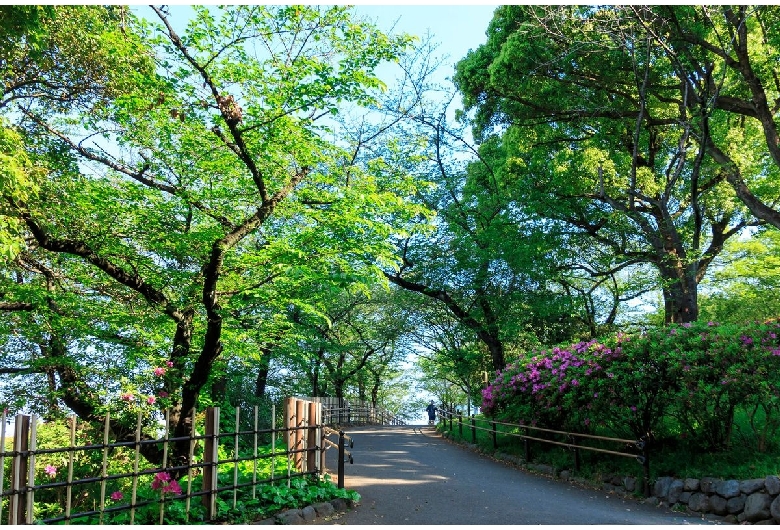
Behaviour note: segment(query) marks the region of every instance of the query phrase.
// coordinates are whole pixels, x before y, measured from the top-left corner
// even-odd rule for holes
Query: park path
[[[368,426],[350,428],[346,433],[354,439],[352,453],[354,464],[345,463],[345,488],[356,490],[362,496],[359,505],[337,519],[319,520],[315,524],[488,524],[492,525],[503,524],[712,524],[697,517],[688,516],[614,495],[607,492],[588,489],[574,484],[534,475],[476,453],[443,439],[431,426]],[[336,450],[330,450],[327,463],[329,470],[336,470]]]

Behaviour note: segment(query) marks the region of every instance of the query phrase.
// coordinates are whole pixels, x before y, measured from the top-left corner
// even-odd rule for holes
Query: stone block
[[[679,503],[687,505],[689,502],[690,498],[693,494],[693,492],[687,491],[683,491],[680,495],[680,497],[678,501]]]
[[[727,506],[727,499],[718,495],[711,495],[709,498],[710,508],[710,512],[719,515],[725,515],[728,513]]]
[[[668,495],[670,485],[671,485],[674,480],[673,477],[658,477],[654,485],[653,490],[653,495],[661,499],[666,499]]]
[[[720,481],[718,479],[711,477],[705,477],[700,480],[700,488],[701,492],[709,494],[715,492],[715,483]]]
[[[330,503],[333,507],[335,511],[344,511],[348,508],[348,504],[346,499],[341,498],[338,498],[331,500]]]
[[[748,480],[742,480],[740,483],[740,492],[748,495],[760,491],[763,487],[764,489],[765,479],[750,479]]]
[[[738,514],[744,510],[745,503],[747,495],[743,494],[738,497],[735,497],[728,500],[727,505],[727,510],[729,514]]]
[[[301,515],[305,521],[310,522],[315,520],[317,516],[316,511],[313,506],[309,505],[301,509]]]
[[[331,515],[335,512],[333,505],[329,502],[323,502],[312,505],[318,517],[325,517]]]
[[[688,503],[688,507],[691,511],[705,513],[709,511],[709,498],[707,494],[698,492],[691,495]]]
[[[770,506],[770,514],[774,520],[780,523],[780,496],[775,498],[772,502]]]
[[[700,489],[700,480],[698,479],[688,478],[684,480],[684,491],[688,491],[695,492]]]
[[[623,478],[623,485],[626,491],[631,492],[636,492],[637,490],[637,482],[636,478],[628,476]]]
[[[774,475],[770,475],[765,478],[764,486],[768,494],[772,495],[776,495],[780,494],[780,478]]]
[[[669,486],[667,494],[667,499],[670,504],[676,504],[679,500],[682,493],[683,493],[684,483],[682,480],[676,479],[678,480],[673,480]]]
[[[771,496],[765,493],[760,493],[756,492],[748,496],[745,503],[744,512],[747,521],[752,523],[769,519],[771,517],[770,508],[772,500]]]
[[[737,480],[726,480],[718,482],[715,486],[715,493],[720,496],[726,499],[737,497],[740,493],[740,482]]]
[[[289,525],[300,525],[306,523],[301,514],[301,510],[296,509],[292,509],[280,513],[275,516],[276,521],[280,524]]]

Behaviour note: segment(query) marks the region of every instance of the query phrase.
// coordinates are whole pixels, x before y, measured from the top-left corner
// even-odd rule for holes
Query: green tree
[[[143,43],[142,54],[154,58],[156,70],[135,72],[131,84],[80,114],[80,107],[59,115],[33,105],[7,105],[8,113],[20,112],[31,138],[36,138],[36,160],[49,171],[34,201],[4,196],[30,233],[30,252],[63,257],[81,272],[74,280],[88,289],[111,285],[99,294],[126,311],[140,303],[146,308],[153,332],[163,340],[140,348],[145,357],[129,375],[158,368],[151,397],[167,394],[177,437],[190,429],[187,419],[215,381],[215,370],[237,345],[242,324],[233,321],[262,311],[260,301],[302,294],[293,288],[320,283],[318,278],[301,278],[312,273],[342,287],[379,278],[369,267],[355,268],[355,264],[393,259],[387,237],[394,232],[382,216],[416,216],[416,208],[404,208],[396,194],[415,185],[401,174],[389,174],[355,163],[355,146],[340,141],[335,121],[328,120],[346,104],[369,105],[383,85],[372,71],[382,61],[394,59],[405,48],[407,37],[390,38],[369,25],[353,20],[347,8],[235,6],[214,11],[195,7],[195,17],[180,36],[163,8],[153,8],[161,24],[154,25],[127,15],[120,36],[132,32]],[[58,392],[69,408],[79,401],[87,418],[102,413],[103,403],[76,371],[74,382],[59,373]],[[135,341],[146,333],[128,326],[121,331]],[[272,331],[261,343],[272,344],[276,337]],[[299,278],[297,287],[285,279]]]
[[[703,144],[697,147],[695,129],[703,124],[700,110],[689,104],[697,87],[689,87],[676,69],[674,61],[646,28],[624,17],[621,8],[503,6],[497,9],[489,28],[487,42],[458,62],[455,82],[464,95],[466,109],[475,109],[474,129],[479,139],[499,135],[507,151],[506,171],[516,177],[515,199],[545,219],[566,225],[601,248],[611,249],[607,270],[614,272],[642,264],[651,264],[658,272],[658,287],[663,291],[666,322],[688,322],[698,318],[698,286],[714,257],[722,250],[725,241],[753,222],[730,191],[722,166]],[[698,97],[705,97],[704,88],[699,87]]]

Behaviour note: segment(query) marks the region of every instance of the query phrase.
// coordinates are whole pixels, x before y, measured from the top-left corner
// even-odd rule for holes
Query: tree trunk
[[[666,284],[663,290],[665,315],[664,320],[665,324],[694,322],[698,319],[698,284],[691,266],[679,271],[675,271],[672,275],[668,270],[665,275],[662,269],[662,279]]]

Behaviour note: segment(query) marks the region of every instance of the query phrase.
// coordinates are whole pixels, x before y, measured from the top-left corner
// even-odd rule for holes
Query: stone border
[[[341,498],[337,498],[330,501],[322,502],[299,509],[291,509],[280,512],[271,517],[254,522],[249,524],[256,525],[299,525],[312,523],[319,519],[323,519],[328,520],[337,514],[342,513],[354,507],[355,503],[351,500]]]

